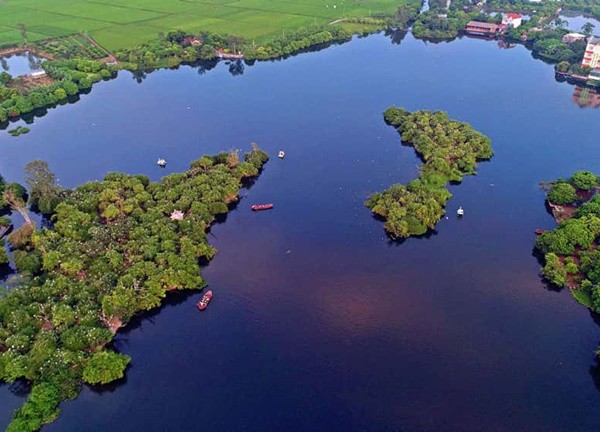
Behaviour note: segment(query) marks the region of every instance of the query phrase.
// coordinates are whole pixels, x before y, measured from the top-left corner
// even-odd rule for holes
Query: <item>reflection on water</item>
[[[30,52],[23,53],[14,54],[0,58],[0,65],[1,71],[8,72],[14,77],[29,74],[42,69],[41,64],[43,60],[37,57]]]
[[[81,102],[50,111],[33,132],[16,139],[0,133],[0,172],[8,181],[22,181],[24,164],[33,159],[47,160],[65,188],[103,177],[109,170],[148,174],[155,181],[166,173],[183,171],[194,158],[256,141],[271,155],[284,148],[287,158],[271,160],[253,188],[241,191],[242,199],[223,224],[214,225],[209,238],[219,252],[203,273],[216,297],[203,315],[196,308],[197,292],[142,317],[118,335],[114,348],[133,357],[126,384],[102,393],[85,388],[80,398],[63,404],[61,416],[43,432],[229,431],[261,432],[270,430],[347,432],[412,431],[459,432],[500,431],[596,431],[600,398],[590,371],[600,331],[567,291],[547,292],[539,278],[539,264],[531,254],[536,228],[549,229],[556,224],[545,208],[539,181],[565,177],[580,169],[600,170],[600,151],[594,131],[600,110],[581,110],[571,102],[573,87],[555,82],[553,67],[534,60],[524,46],[500,51],[494,42],[463,38],[449,44],[426,44],[408,35],[399,46],[380,34],[284,61],[258,62],[233,78],[226,63],[154,72],[139,86],[127,71],[110,82],[100,82]],[[481,166],[479,174],[452,188],[451,207],[464,206],[468,215],[460,221],[452,217],[437,224],[438,235],[397,244],[388,242],[380,223],[363,204],[368,194],[412,179],[421,164],[412,148],[402,147],[398,134],[383,122],[382,111],[393,103],[409,109],[440,109],[491,137],[496,156]],[[0,388],[0,431],[22,400],[6,386]],[[248,206],[261,202],[276,203],[272,213],[252,213]],[[157,154],[170,160],[165,171],[155,165]]]
[[[585,87],[576,86],[573,95],[573,102],[582,108],[593,108],[595,109],[600,108],[600,94],[598,91],[591,88]]]

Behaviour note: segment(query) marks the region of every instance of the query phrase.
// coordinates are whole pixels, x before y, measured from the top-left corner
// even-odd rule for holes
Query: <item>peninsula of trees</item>
[[[600,314],[600,251],[598,245],[600,232],[600,178],[589,171],[580,171],[567,180],[559,180],[549,185],[547,196],[547,203],[559,225],[556,229],[542,233],[536,240],[536,248],[543,256],[542,276],[552,285],[561,288],[567,286],[577,301]]]
[[[396,184],[382,192],[373,194],[366,203],[373,213],[385,219],[385,229],[391,237],[395,239],[421,235],[434,228],[436,224],[444,215],[446,202],[452,196],[447,188],[448,182],[461,182],[464,175],[476,174],[477,161],[490,159],[493,154],[489,138],[473,129],[470,125],[452,120],[444,112],[419,111],[412,113],[396,106],[387,109],[384,115],[385,121],[396,128],[401,135],[404,143],[413,146],[423,161],[418,178],[413,180],[406,185]]]
[[[268,158],[266,153],[255,147],[242,158],[235,152],[203,157],[192,163],[188,171],[165,176],[160,183],[152,183],[145,175],[108,174],[103,181],[92,182],[71,190],[59,189],[44,163],[28,165],[29,202],[52,216],[52,228],[18,230],[8,238],[21,279],[20,285],[0,294],[0,381],[12,382],[24,378],[33,384],[29,399],[17,410],[7,430],[11,432],[35,431],[58,417],[60,401],[76,397],[83,384],[104,384],[123,377],[130,358],[109,348],[115,333],[137,313],[159,307],[166,294],[171,290],[202,289],[206,284],[200,274],[201,264],[214,256],[215,250],[207,241],[207,231],[217,215],[227,213],[229,204],[237,200],[242,179],[257,175]],[[2,184],[4,195],[16,187]],[[18,192],[23,196],[23,187]]]

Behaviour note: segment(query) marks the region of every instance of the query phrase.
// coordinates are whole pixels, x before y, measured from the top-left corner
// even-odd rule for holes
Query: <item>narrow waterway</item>
[[[78,103],[58,108],[35,120],[31,133],[15,138],[0,133],[0,172],[9,180],[22,180],[22,166],[34,158],[47,160],[65,186],[73,186],[113,171],[148,174],[155,180],[166,172],[181,171],[199,155],[260,143],[274,158],[224,222],[212,228],[211,239],[220,252],[203,273],[216,296],[205,314],[194,308],[199,294],[172,297],[163,309],[138,321],[118,336],[116,347],[133,358],[125,381],[104,391],[86,388],[77,400],[65,403],[60,417],[46,431],[318,431],[589,431],[599,429],[600,391],[593,352],[600,339],[600,329],[592,317],[565,292],[548,291],[538,277],[539,265],[532,253],[534,229],[554,226],[538,184],[586,168],[600,173],[599,110],[583,109],[573,100],[574,86],[555,81],[552,67],[534,59],[522,46],[505,51],[492,42],[464,38],[451,43],[427,44],[408,37],[398,46],[381,34],[282,61],[256,64],[233,77],[224,63],[203,74],[191,67],[153,72],[140,85],[126,72],[113,81],[100,83]],[[491,137],[496,155],[460,186],[453,186],[448,215],[431,237],[391,243],[363,203],[369,194],[415,177],[420,163],[411,148],[402,147],[397,133],[383,123],[382,112],[393,103],[409,109],[442,109]],[[22,398],[6,385],[0,387],[0,427],[5,427]],[[274,211],[252,214],[250,204],[273,201]],[[170,162],[163,172],[155,166],[158,156]],[[467,211],[462,221],[453,217],[459,204]],[[279,149],[287,153],[283,161],[274,157]]]

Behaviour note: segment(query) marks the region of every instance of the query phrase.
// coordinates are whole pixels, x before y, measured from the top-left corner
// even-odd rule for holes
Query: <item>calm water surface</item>
[[[0,57],[0,72],[8,72],[14,77],[28,74],[42,70],[41,64],[42,60],[28,52],[26,53],[13,54],[5,57]]]
[[[566,27],[570,30],[577,31],[581,31],[584,25],[589,22],[595,26],[593,34],[600,34],[600,22],[596,19],[577,14],[576,12],[567,12],[559,17],[564,20],[568,23]]]
[[[205,314],[195,309],[199,294],[172,297],[165,307],[119,333],[116,348],[133,357],[125,382],[103,392],[86,388],[77,400],[65,403],[60,417],[46,431],[269,431],[592,431],[600,427],[600,397],[593,351],[600,340],[600,330],[589,313],[565,292],[548,292],[538,278],[539,265],[532,255],[535,228],[552,228],[538,183],[585,169],[600,171],[599,110],[581,109],[573,100],[574,87],[555,82],[552,67],[536,60],[522,47],[501,51],[496,43],[464,38],[449,44],[426,44],[408,37],[400,46],[379,35],[286,60],[247,67],[243,75],[230,76],[224,63],[203,75],[191,67],[153,73],[140,85],[126,72],[112,82],[100,83],[78,103],[59,108],[34,121],[31,133],[17,138],[0,134],[0,172],[10,180],[21,180],[23,164],[34,158],[47,160],[65,186],[73,186],[113,171],[148,174],[155,180],[165,173],[155,166],[157,156],[168,159],[167,172],[180,171],[200,155],[259,143],[273,155],[284,148],[286,159],[273,158],[256,184],[243,192],[240,204],[210,235],[219,253],[204,273],[216,295]],[[419,163],[411,148],[401,147],[398,133],[383,123],[382,112],[393,103],[409,109],[443,109],[491,137],[496,155],[490,162],[480,164],[480,174],[453,188],[447,219],[430,238],[391,243],[363,203],[368,194],[415,177]],[[0,387],[0,427],[4,427],[21,398],[7,386]],[[257,214],[249,211],[250,204],[273,201],[276,210]],[[467,212],[459,222],[453,215],[460,204]]]

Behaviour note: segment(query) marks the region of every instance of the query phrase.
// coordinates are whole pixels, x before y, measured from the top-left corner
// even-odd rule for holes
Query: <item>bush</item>
[[[552,284],[559,287],[563,287],[566,283],[566,277],[567,273],[562,263],[556,254],[550,253],[545,256],[546,263],[541,272],[544,278],[548,280]]]
[[[548,201],[554,204],[562,205],[566,205],[575,203],[578,199],[575,188],[571,185],[567,183],[558,183],[553,185],[547,196]]]
[[[89,384],[106,384],[121,378],[124,376],[124,372],[130,361],[130,357],[110,351],[102,351],[93,355],[86,366],[83,372],[83,379]]]
[[[574,174],[571,179],[572,183],[578,188],[582,190],[588,191],[592,189],[598,185],[598,177],[590,171],[581,171]]]

